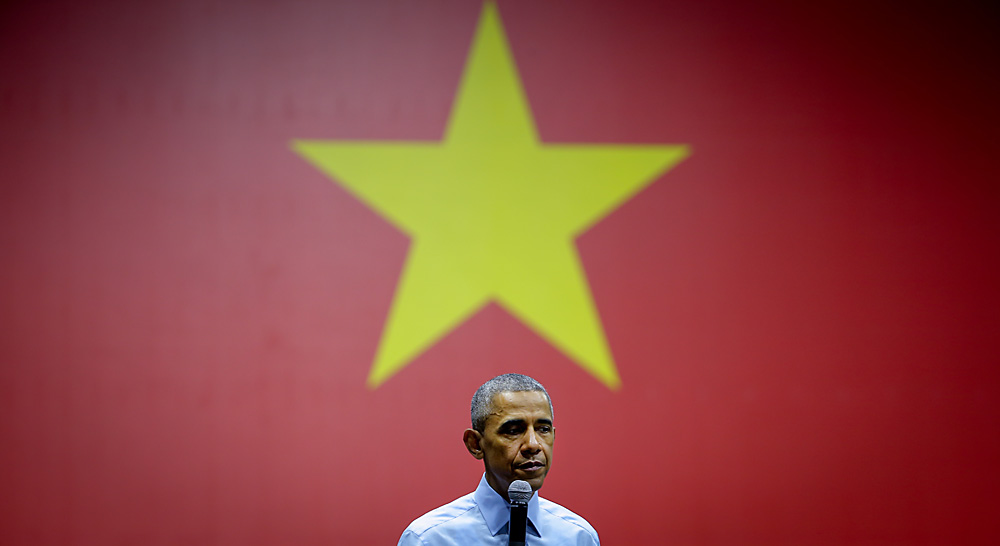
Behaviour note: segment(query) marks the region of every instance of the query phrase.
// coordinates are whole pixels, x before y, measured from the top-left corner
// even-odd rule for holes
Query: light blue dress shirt
[[[484,475],[475,491],[439,508],[431,511],[412,522],[402,534],[397,546],[462,546],[489,545],[506,546],[508,541],[509,503],[488,485]],[[560,505],[542,498],[535,492],[528,504],[528,521],[525,546],[600,546],[598,535],[592,526],[584,519]]]

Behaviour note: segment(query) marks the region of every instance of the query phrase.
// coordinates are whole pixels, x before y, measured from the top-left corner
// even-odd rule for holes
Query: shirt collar
[[[509,523],[509,503],[488,484],[484,473],[474,494],[474,499],[489,529],[491,535],[495,536]],[[527,531],[536,536],[541,536],[539,524],[539,504],[537,492],[533,492],[532,496],[528,503],[528,520]]]

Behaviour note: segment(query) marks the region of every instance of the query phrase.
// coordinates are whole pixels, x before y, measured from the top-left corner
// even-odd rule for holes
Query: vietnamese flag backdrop
[[[373,389],[367,382],[410,247],[410,236],[292,150],[293,140],[440,142],[447,126],[483,5],[477,1],[6,2],[0,15],[0,544],[392,544],[411,518],[473,489],[482,469],[460,444],[472,392],[486,377],[519,370],[542,380],[554,399],[558,431],[553,469],[542,493],[590,519],[606,544],[995,544],[1000,542],[999,218],[997,13],[973,4],[935,3],[670,1],[624,2],[502,0],[496,4],[541,142],[686,146],[691,154],[574,239],[621,385],[611,389],[500,304],[489,302]]]

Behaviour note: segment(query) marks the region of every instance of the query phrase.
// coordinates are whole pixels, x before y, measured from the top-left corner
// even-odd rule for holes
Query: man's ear
[[[463,439],[468,451],[477,459],[483,459],[484,455],[481,444],[482,436],[478,431],[470,428],[465,430],[463,434]]]

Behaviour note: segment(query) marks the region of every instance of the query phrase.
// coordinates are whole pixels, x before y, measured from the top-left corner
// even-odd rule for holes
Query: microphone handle
[[[509,546],[525,546],[526,534],[527,510],[527,504],[516,503],[512,503],[510,509],[509,535]]]

